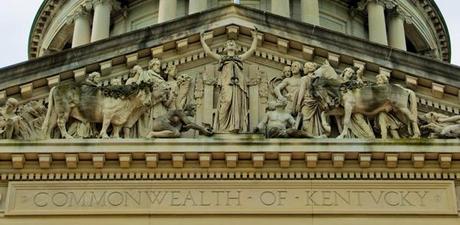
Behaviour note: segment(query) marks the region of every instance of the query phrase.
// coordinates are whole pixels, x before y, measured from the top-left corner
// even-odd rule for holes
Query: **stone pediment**
[[[229,84],[222,84],[222,74],[217,61],[206,55],[200,42],[199,31],[207,30],[203,37],[214,53],[224,54],[226,40],[236,39],[237,53],[247,52],[251,46],[251,30],[255,25],[259,31],[257,48],[239,69],[244,80],[243,93],[238,99],[245,99],[244,113],[238,119],[246,121],[243,131],[251,133],[263,119],[270,102],[279,99],[275,89],[283,81],[282,72],[283,68],[297,62],[301,62],[301,68],[307,62],[314,62],[321,66],[327,61],[332,69],[339,75],[347,68],[353,67],[362,68],[362,81],[375,83],[379,74],[389,78],[389,82],[405,86],[405,90],[416,94],[419,114],[436,111],[449,116],[459,113],[458,96],[459,79],[455,74],[459,69],[436,61],[377,45],[339,33],[269,14],[264,14],[257,10],[231,5],[210,10],[198,15],[191,16],[92,44],[3,69],[0,77],[3,100],[12,97],[19,98],[24,104],[34,99],[44,105],[49,104],[47,96],[51,88],[60,85],[88,80],[91,73],[98,72],[100,77],[96,84],[105,93],[115,83],[125,84],[129,78],[130,69],[139,64],[146,74],[152,58],[161,58],[159,74],[163,76],[170,64],[177,68],[177,75],[186,81],[187,91],[181,94],[184,101],[179,104],[193,103],[196,107],[196,116],[191,120],[198,125],[205,123],[209,127],[216,127],[218,119],[222,87]],[[337,124],[332,126],[337,137],[342,128],[342,120],[335,118]],[[300,108],[293,115],[295,120],[300,120],[298,116]],[[82,128],[77,126],[72,129],[90,130],[87,126]],[[196,136],[198,132],[191,132],[185,135]],[[281,90],[283,96],[289,90]],[[367,122],[376,118],[374,114],[372,119],[366,118]],[[360,133],[368,133],[369,127]]]
[[[460,141],[438,139],[456,136],[449,133],[458,125],[460,68],[449,65],[252,9],[231,5],[212,10],[9,67],[0,70],[0,88],[5,106],[0,109],[0,139],[0,148],[0,222],[8,224],[27,220],[58,224],[65,220],[111,223],[149,222],[206,224],[225,223],[252,223],[261,218],[299,224],[317,223],[321,220],[350,224],[400,220],[424,224],[439,222],[457,224]],[[335,139],[342,134],[346,139]]]

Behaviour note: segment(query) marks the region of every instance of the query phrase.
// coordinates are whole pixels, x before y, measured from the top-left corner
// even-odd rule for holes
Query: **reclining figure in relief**
[[[206,124],[201,126],[192,122],[188,117],[193,117],[195,113],[195,105],[191,104],[187,104],[183,109],[175,109],[171,110],[165,115],[159,117],[153,120],[153,130],[146,136],[149,138],[176,138],[181,137],[181,133],[193,129],[197,130],[200,134],[208,136],[212,136],[214,133],[210,125]]]
[[[460,138],[460,115],[449,116],[440,113],[432,112],[427,113],[419,116],[420,120],[426,124],[421,126],[421,129],[429,132],[429,138]]]

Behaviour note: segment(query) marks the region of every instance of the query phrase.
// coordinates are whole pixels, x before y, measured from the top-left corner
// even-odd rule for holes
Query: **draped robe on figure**
[[[242,72],[243,68],[243,62],[239,56],[233,56],[221,55],[219,62],[219,67],[220,75],[218,79],[218,85],[220,86],[220,90],[217,107],[217,118],[215,122],[215,126],[219,132],[227,133],[228,132],[235,133],[247,131],[248,121],[248,94],[245,78]]]

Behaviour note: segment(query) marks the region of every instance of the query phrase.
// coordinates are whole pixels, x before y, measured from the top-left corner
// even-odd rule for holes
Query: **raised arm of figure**
[[[207,56],[209,56],[217,60],[221,59],[220,58],[220,55],[212,51],[208,45],[207,44],[204,38],[204,33],[201,33],[200,36],[200,40],[203,48]]]
[[[256,28],[255,30],[251,31],[253,39],[253,41],[249,50],[241,55],[240,57],[243,61],[244,60],[250,57],[255,51],[257,47],[258,41],[257,33],[258,34],[257,29]]]

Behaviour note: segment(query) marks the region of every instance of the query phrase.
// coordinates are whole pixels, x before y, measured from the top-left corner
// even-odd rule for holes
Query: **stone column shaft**
[[[72,48],[76,47],[90,43],[91,33],[90,23],[89,16],[88,12],[84,11],[80,11],[75,14],[73,18],[74,22],[73,36],[72,41]]]
[[[158,23],[161,23],[176,18],[177,4],[177,0],[159,0],[159,8],[158,19]]]
[[[94,42],[102,39],[109,38],[110,34],[110,15],[112,7],[112,4],[111,0],[98,0],[94,1],[94,8],[93,27],[91,37],[91,42]]]
[[[290,7],[289,0],[272,0],[271,3],[271,11],[272,13],[286,17],[290,17]]]
[[[389,22],[389,30],[388,28],[389,36],[389,42],[390,46],[399,49],[406,51],[407,50],[405,34],[404,22],[404,18],[401,15],[395,14],[390,17]]]
[[[207,8],[207,0],[190,0],[189,3],[189,14],[191,14],[206,10]]]
[[[377,0],[372,0],[368,2],[367,6],[368,16],[369,36],[369,40],[375,42],[385,45],[388,45],[388,41],[387,37],[385,17],[384,10],[385,8],[383,4]]]
[[[319,9],[319,5],[318,0],[301,0],[301,18],[302,22],[311,23],[309,24],[319,25],[320,18]]]

